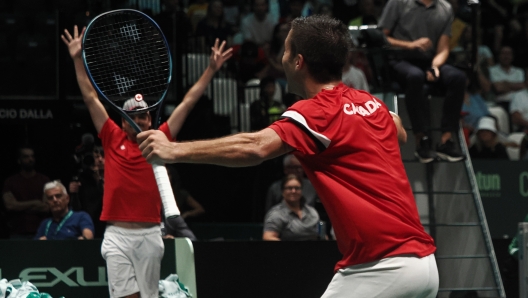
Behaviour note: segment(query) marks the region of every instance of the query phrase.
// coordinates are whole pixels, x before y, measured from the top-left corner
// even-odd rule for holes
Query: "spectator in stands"
[[[251,130],[254,131],[261,130],[280,118],[280,116],[285,109],[284,105],[273,98],[276,91],[276,80],[272,77],[265,77],[260,82],[260,98],[252,103],[250,107],[250,116]]]
[[[49,207],[42,199],[43,190],[44,184],[48,182],[49,178],[35,170],[35,156],[34,151],[31,147],[25,146],[18,149],[18,163],[20,167],[20,171],[16,174],[8,178],[4,183],[2,194],[3,194],[3,201],[6,209],[7,221],[10,228],[10,238],[30,238],[34,236],[40,223],[45,217],[49,211]]]
[[[486,116],[490,116],[491,114],[486,103],[485,102],[480,93],[479,83],[477,79],[473,75],[473,79],[468,79],[464,99],[462,110],[463,118],[463,128],[468,131],[468,135],[471,135],[476,129],[479,121],[481,117]]]
[[[454,162],[466,158],[451,138],[458,131],[460,114],[464,97],[466,78],[464,72],[446,63],[449,53],[449,42],[453,12],[448,2],[444,0],[435,1],[431,0],[393,0],[388,2],[384,9],[379,25],[383,30],[390,45],[402,49],[399,57],[388,61],[399,83],[403,85],[405,92],[405,100],[416,141],[416,149],[415,154],[422,163],[432,162],[438,157],[445,160]],[[428,113],[426,101],[422,92],[426,81],[446,91],[442,114],[441,127],[442,135],[435,152],[432,148],[428,134],[426,121]]]
[[[523,96],[526,90],[525,81],[525,75],[523,70],[512,65],[513,58],[513,50],[508,46],[501,47],[498,59],[498,64],[489,68],[490,74],[490,80],[496,95],[496,101],[508,111],[510,103],[515,96]]]
[[[100,146],[96,146],[90,154],[86,154],[83,158],[83,167],[74,181],[71,181],[69,185],[69,191],[71,195],[72,207],[72,211],[85,211],[90,217],[94,225],[94,238],[103,238],[106,224],[99,219],[102,211],[102,206],[104,187],[104,165],[105,161],[103,148]]]
[[[359,0],[360,15],[349,22],[349,26],[373,25],[376,25],[378,21],[379,15],[377,14],[380,10],[376,8],[376,0]],[[378,6],[381,5],[381,1],[378,0]]]
[[[224,9],[224,18],[226,23],[231,27],[234,32],[237,32],[239,27],[241,11],[237,0],[225,0],[223,1]]]
[[[525,88],[521,92],[517,92],[514,96],[510,105],[510,113],[511,121],[516,131],[523,131],[528,133],[528,92]]]
[[[205,18],[200,21],[197,25],[195,35],[203,38],[204,50],[208,49],[214,45],[216,39],[223,40],[227,40],[227,46],[230,46],[232,43],[232,37],[233,33],[232,29],[224,20],[224,15],[223,4],[221,0],[214,0],[209,3],[207,10],[207,14]]]
[[[270,241],[305,240],[316,240],[318,236],[318,230],[319,216],[316,210],[304,202],[302,191],[302,181],[296,174],[290,174],[285,177],[281,183],[282,197],[282,201],[270,209],[265,216],[264,225],[263,240]]]
[[[362,70],[356,67],[352,64],[353,62],[354,55],[351,50],[348,55],[348,58],[345,65],[343,69],[342,78],[343,83],[349,87],[370,92],[368,83],[365,75]]]
[[[272,20],[272,19],[268,12],[268,8],[269,4],[268,0],[252,0],[252,8],[253,12],[249,15],[244,18],[241,22],[241,28],[244,41],[249,41],[253,42],[259,46],[262,47],[267,45],[271,42],[272,38],[273,29],[277,22]]]
[[[313,186],[309,180],[305,176],[304,171],[298,159],[292,154],[284,155],[283,162],[283,170],[285,177],[293,174],[298,176],[300,178],[302,186],[302,193],[306,204],[310,206],[314,207],[316,203],[319,199],[315,190]],[[283,178],[272,183],[268,189],[266,197],[265,211],[267,212],[273,206],[277,204],[281,201],[282,197],[282,188]]]
[[[36,240],[60,240],[73,239],[86,240],[94,238],[94,225],[89,215],[83,211],[72,211],[69,207],[70,199],[64,186],[60,181],[53,181],[45,184],[43,189],[44,193],[44,198],[49,206],[52,217],[42,221],[34,238]]]
[[[468,150],[472,159],[502,159],[509,160],[509,157],[507,153],[506,148],[499,140],[497,133],[497,125],[495,119],[491,117],[485,116],[481,117],[478,123],[476,135],[477,136],[475,144]]]
[[[287,36],[290,29],[290,23],[279,23],[274,27],[273,34],[273,38],[270,44],[269,50],[266,51],[268,64],[267,67],[267,76],[273,77],[280,85],[282,89],[281,91],[284,91],[286,87],[286,78],[284,70],[282,64],[282,58],[284,51],[284,42]]]

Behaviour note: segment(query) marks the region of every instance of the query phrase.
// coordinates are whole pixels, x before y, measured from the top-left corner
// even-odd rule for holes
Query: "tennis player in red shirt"
[[[436,297],[438,289],[438,273],[434,253],[436,249],[434,242],[421,225],[415,202],[400,155],[399,141],[406,141],[406,134],[398,116],[390,112],[383,102],[368,93],[347,87],[341,81],[341,72],[350,46],[350,38],[346,25],[336,20],[321,16],[294,19],[286,42],[282,63],[287,77],[289,91],[307,99],[299,101],[282,114],[282,118],[259,132],[243,133],[214,140],[179,143],[169,142],[163,133],[154,131],[143,132],[137,136],[143,156],[150,162],[164,162],[207,163],[235,167],[256,165],[265,160],[291,152],[298,158],[320,197],[334,228],[339,249],[344,257],[336,264],[334,276],[322,298],[351,297]]]

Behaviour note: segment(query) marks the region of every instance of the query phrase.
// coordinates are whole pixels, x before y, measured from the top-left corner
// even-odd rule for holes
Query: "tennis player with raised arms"
[[[151,298],[158,297],[158,283],[160,279],[160,264],[164,251],[160,226],[161,205],[160,196],[152,168],[141,155],[136,139],[137,132],[123,119],[120,128],[108,115],[87,75],[81,53],[84,28],[80,34],[76,25],[71,35],[66,29],[61,38],[67,46],[74,63],[77,79],[83,98],[102,143],[105,153],[105,185],[101,220],[108,222],[101,251],[107,263],[108,280],[110,297],[134,297]],[[166,139],[174,140],[181,128],[185,119],[203,93],[215,73],[232,54],[232,49],[224,50],[225,42],[221,43],[217,40],[211,54],[209,66],[173,112],[167,121],[160,126],[159,130]],[[144,131],[151,127],[152,119],[149,111],[131,116],[132,120]],[[145,108],[145,103],[132,98],[124,103],[123,108],[128,110]]]
[[[400,155],[399,141],[406,141],[406,134],[398,116],[390,112],[383,102],[366,92],[346,87],[341,81],[341,72],[350,47],[350,37],[346,26],[338,20],[320,16],[295,19],[285,42],[285,50],[282,61],[290,91],[304,98],[285,111],[280,119],[263,130],[253,133],[243,133],[213,140],[178,143],[170,142],[163,133],[152,130],[140,133],[137,137],[144,157],[150,162],[183,163],[205,163],[236,167],[256,165],[265,160],[291,152],[298,158],[321,199],[334,227],[338,246],[343,258],[335,265],[335,274],[322,298],[415,297],[436,297],[438,289],[438,273],[434,253],[436,249],[433,239],[426,233],[420,222],[418,212]]]

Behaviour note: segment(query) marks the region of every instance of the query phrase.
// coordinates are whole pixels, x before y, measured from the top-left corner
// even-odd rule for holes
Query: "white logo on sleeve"
[[[343,109],[344,113],[348,115],[353,115],[358,114],[362,116],[367,116],[372,114],[377,111],[380,106],[381,108],[381,103],[379,103],[376,99],[372,98],[372,100],[365,102],[364,106],[359,105],[357,106],[352,103],[348,103],[344,104]]]
[[[121,150],[125,150],[125,145],[121,145],[120,148]]]

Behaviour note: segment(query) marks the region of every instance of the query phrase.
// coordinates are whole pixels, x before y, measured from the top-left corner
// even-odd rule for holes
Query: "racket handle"
[[[160,194],[164,210],[165,218],[168,219],[179,216],[180,212],[177,206],[168,175],[165,165],[152,164],[153,170]]]

